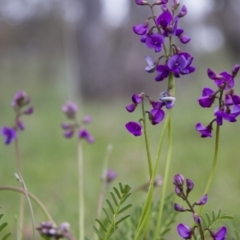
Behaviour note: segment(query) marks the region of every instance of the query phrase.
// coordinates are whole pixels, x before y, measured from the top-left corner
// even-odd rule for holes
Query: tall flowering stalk
[[[188,52],[182,52],[180,48],[173,43],[174,39],[178,38],[177,40],[184,44],[189,42],[190,38],[184,34],[184,30],[178,27],[179,20],[187,14],[187,8],[183,5],[180,9],[180,1],[174,0],[168,3],[168,0],[159,0],[152,4],[144,0],[135,0],[136,4],[142,6],[149,6],[151,14],[143,23],[134,26],[133,30],[135,34],[140,35],[140,40],[146,47],[155,51],[159,55],[154,62],[150,56],[145,57],[147,64],[145,71],[149,73],[156,73],[155,80],[158,83],[168,78],[168,85],[166,90],[161,92],[157,101],[153,99],[144,93],[132,95],[132,103],[126,106],[127,112],[133,112],[140,103],[142,104],[142,118],[137,122],[130,121],[126,125],[126,129],[135,136],[140,136],[144,133],[145,142],[147,154],[149,174],[151,179],[150,185],[144,207],[139,222],[135,239],[137,240],[142,232],[149,216],[153,190],[154,180],[156,176],[162,147],[166,132],[168,132],[168,154],[164,176],[164,181],[159,210],[159,215],[154,238],[156,240],[161,224],[165,196],[170,166],[172,151],[172,122],[171,111],[175,102],[175,78],[180,78],[181,76],[193,73],[196,69],[192,66],[193,58]],[[152,162],[147,131],[147,121],[146,114],[151,125],[156,125],[163,121],[166,115],[165,122],[160,139],[158,150],[154,164]],[[145,110],[144,101],[145,97],[150,102],[151,110]],[[155,8],[161,8],[161,12],[157,17],[155,14]],[[164,108],[168,112],[165,114]]]
[[[79,204],[79,240],[84,240],[85,238],[85,214],[84,191],[84,174],[83,159],[82,140],[84,139],[89,143],[93,143],[94,139],[90,134],[83,126],[91,122],[91,117],[88,115],[85,116],[81,122],[78,122],[76,115],[78,108],[76,104],[74,102],[68,101],[64,106],[63,104],[62,110],[69,121],[62,124],[62,128],[64,131],[64,137],[70,139],[68,138],[72,138],[77,132],[78,138],[78,148],[77,146],[78,152],[78,182]]]
[[[29,106],[31,102],[31,98],[23,91],[18,91],[14,96],[11,104],[14,110],[15,114],[14,122],[13,126],[3,126],[1,132],[5,140],[5,144],[10,145],[14,141],[16,159],[17,171],[19,173],[22,175],[22,166],[20,153],[18,137],[18,133],[19,131],[23,131],[25,128],[22,118],[25,115],[31,115],[33,112],[33,107]],[[19,221],[20,229],[21,231],[23,227],[24,213],[24,196],[22,195],[20,196],[19,207]],[[20,186],[22,188],[21,183]]]

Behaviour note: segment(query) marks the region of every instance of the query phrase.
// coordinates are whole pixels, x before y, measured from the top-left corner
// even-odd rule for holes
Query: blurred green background
[[[19,136],[24,179],[29,191],[37,196],[46,206],[57,223],[65,221],[70,222],[73,233],[77,236],[78,216],[77,167],[77,139],[65,140],[62,135],[61,124],[65,119],[60,107],[68,100],[76,101],[79,106],[78,119],[89,113],[94,121],[87,127],[97,141],[92,145],[84,144],[86,219],[87,235],[92,238],[92,229],[97,209],[97,199],[101,185],[100,177],[108,143],[113,145],[109,166],[118,172],[118,177],[112,185],[116,185],[120,181],[134,188],[148,181],[147,163],[143,137],[134,137],[127,133],[124,126],[127,121],[140,119],[140,108],[130,115],[124,108],[131,100],[131,93],[145,92],[156,100],[160,91],[165,90],[166,85],[154,81],[155,76],[144,73],[144,56],[150,51],[139,43],[138,37],[133,34],[131,29],[133,24],[140,23],[148,17],[148,10],[125,1],[120,20],[112,19],[110,12],[116,12],[117,7],[106,1],[31,1],[11,0],[12,5],[7,1],[0,1],[0,54],[0,108],[1,112],[0,125],[13,125],[14,114],[11,104],[14,93],[19,90],[25,90],[32,98],[32,104],[35,110],[34,115],[22,118],[27,128]],[[176,103],[173,113],[173,155],[170,176],[181,173],[195,182],[195,188],[192,194],[192,201],[197,200],[202,196],[212,164],[215,138],[202,140],[194,128],[197,122],[208,123],[213,119],[213,110],[199,108],[197,99],[201,94],[202,87],[206,86],[213,87],[213,83],[206,78],[206,69],[210,67],[217,72],[224,70],[230,71],[235,62],[239,61],[240,44],[238,31],[232,31],[226,19],[230,18],[232,26],[240,20],[231,3],[227,4],[222,1],[210,1],[211,5],[203,5],[200,0],[195,5],[187,1],[183,1],[189,7],[189,14],[182,20],[186,33],[192,37],[191,44],[183,47],[195,56],[194,65],[197,69],[196,73],[176,80]],[[233,215],[239,215],[240,180],[239,167],[239,123],[230,124],[225,121],[221,130],[219,162],[206,209],[218,210],[220,208]],[[3,138],[0,147],[0,185],[19,186],[13,176],[16,169],[14,145],[4,146]],[[15,217],[18,213],[18,194],[11,192],[0,192],[0,207],[10,225],[11,231],[15,232]],[[162,125],[152,126],[148,125],[152,155],[155,156]],[[144,201],[146,194],[142,192],[135,192],[131,198],[132,203],[139,205]],[[26,206],[25,234],[31,236],[31,223],[28,209]],[[161,158],[159,173],[163,174],[166,155],[166,145]],[[36,222],[44,221],[44,216],[34,204]],[[186,214],[179,217],[179,221],[191,222],[191,217]],[[239,77],[236,81],[236,93],[240,93]],[[170,180],[168,190],[169,194],[174,189]],[[156,197],[160,195],[160,189],[156,189]],[[201,7],[202,11],[196,10]]]

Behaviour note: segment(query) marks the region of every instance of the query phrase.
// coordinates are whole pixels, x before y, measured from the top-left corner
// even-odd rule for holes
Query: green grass
[[[77,237],[78,216],[77,169],[77,144],[76,139],[67,140],[62,137],[62,131],[59,125],[65,120],[61,110],[61,105],[67,100],[63,82],[43,84],[36,81],[32,83],[28,81],[28,85],[23,85],[23,80],[17,83],[4,81],[1,86],[3,93],[0,97],[1,120],[0,125],[11,125],[14,117],[10,104],[13,94],[19,89],[24,89],[32,96],[35,113],[31,116],[23,118],[27,129],[19,135],[21,154],[23,165],[23,176],[29,191],[38,196],[48,209],[57,223],[65,221],[69,222],[74,233]],[[93,145],[84,144],[85,183],[86,213],[86,221],[87,235],[92,239],[92,228],[96,214],[98,192],[100,188],[100,177],[108,143],[113,144],[113,150],[109,166],[118,172],[118,177],[113,185],[115,185],[120,181],[134,188],[148,180],[147,163],[143,137],[133,137],[125,131],[124,125],[127,121],[140,119],[140,109],[131,115],[126,112],[124,106],[129,102],[130,98],[106,102],[97,101],[93,102],[84,101],[84,112],[79,111],[79,116],[89,113],[94,121],[88,127],[96,141]],[[198,85],[198,90],[193,91],[190,95],[184,94],[177,96],[177,101],[173,116],[173,158],[170,176],[181,173],[195,182],[195,188],[191,197],[193,201],[200,198],[204,190],[210,170],[213,158],[214,139],[201,139],[194,128],[196,122],[207,123],[212,120],[212,110],[201,109],[195,100],[202,89]],[[239,156],[239,123],[231,124],[225,123],[221,133],[219,163],[206,209],[217,209],[221,208],[228,213],[238,214],[240,191]],[[14,151],[14,145],[6,146],[1,142],[0,149],[0,185],[18,185],[13,175],[16,170]],[[1,209],[5,214],[5,221],[9,222],[12,231],[14,231],[14,220],[18,212],[18,203],[19,197],[16,193],[8,192],[0,192],[0,203]],[[151,148],[151,153],[155,156],[162,124],[155,126],[149,126],[149,132]],[[140,192],[132,194],[131,201],[135,204],[141,204],[145,198],[145,192]],[[44,221],[43,216],[37,207],[33,204],[36,218],[36,222]],[[166,150],[164,150],[160,164],[159,172],[163,174],[166,155]],[[25,209],[27,217],[25,223],[26,227],[31,231],[31,224],[29,212],[27,206]],[[174,189],[170,180],[168,189],[169,193]],[[179,219],[186,218],[186,214],[182,214]],[[159,195],[159,189],[155,195]]]

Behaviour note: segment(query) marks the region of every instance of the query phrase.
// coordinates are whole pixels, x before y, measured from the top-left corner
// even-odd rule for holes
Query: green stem
[[[51,216],[44,205],[36,196],[29,192],[28,191],[28,196],[36,203],[43,212],[48,220],[51,221],[56,227],[56,225]],[[17,192],[20,193],[25,194],[24,190],[21,188],[14,187],[10,186],[0,186],[0,191],[4,191],[4,190]]]
[[[166,192],[168,180],[170,167],[172,154],[172,131],[171,114],[171,110],[169,110],[168,127],[168,151],[166,164],[164,176],[163,186],[159,209],[158,218],[156,226],[156,231],[155,229],[153,240],[156,240],[158,237],[160,231],[163,212],[164,203]]]
[[[220,131],[220,127],[218,124],[216,128],[216,132],[215,147],[214,158],[211,171],[206,187],[204,193],[204,195],[209,193],[215,173],[216,168],[218,159],[219,147]],[[199,210],[198,215],[200,215],[202,211],[203,207],[203,205],[202,205]]]
[[[147,154],[148,165],[149,171],[149,175],[151,179],[152,176],[152,164],[150,150],[148,138],[147,131],[146,116],[144,106],[144,100],[143,98],[142,105],[142,109],[143,123],[144,135],[146,148]]]
[[[79,196],[79,240],[84,240],[84,185],[83,168],[83,161],[82,146],[80,138],[78,141],[78,178],[79,184],[78,182],[79,188],[79,192],[78,190]]]
[[[28,195],[28,192],[26,186],[22,177],[20,173],[19,171],[19,173],[15,175],[22,186],[22,187],[24,191],[24,193],[26,197],[28,204],[31,215],[32,224],[33,238],[34,240],[36,239],[35,226],[36,226],[35,223],[34,215],[32,205],[30,199]]]
[[[156,157],[156,159],[154,167],[153,174],[151,178],[150,185],[148,191],[147,197],[142,211],[138,225],[136,234],[134,239],[137,240],[139,237],[143,229],[147,219],[148,219],[149,211],[151,206],[153,189],[155,178],[157,171],[158,166],[160,158],[160,156],[164,140],[166,132],[169,119],[169,114],[167,114],[162,131],[160,138],[159,145]]]

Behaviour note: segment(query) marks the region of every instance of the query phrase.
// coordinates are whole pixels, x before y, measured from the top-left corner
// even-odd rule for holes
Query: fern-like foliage
[[[3,229],[9,224],[6,222],[2,223],[0,223],[0,233],[2,233]],[[6,233],[8,234],[4,234],[4,235],[1,239],[1,240],[5,240],[12,234],[10,233]],[[0,222],[1,220],[4,215],[5,214],[0,214]]]
[[[213,210],[211,214],[211,215],[207,213],[206,213],[204,217],[201,218],[203,225],[204,228],[212,229],[212,228],[218,221],[222,220],[231,219],[229,220],[233,219],[233,217],[229,215],[226,215],[224,212],[223,214],[221,208],[216,214]]]
[[[128,185],[124,185],[124,187],[122,183],[119,183],[119,188],[113,187],[113,191],[111,192],[110,193],[112,200],[113,201],[111,201],[107,199],[106,201],[108,206],[108,210],[105,208],[103,208],[103,211],[106,217],[106,221],[101,221],[97,218],[96,221],[99,225],[99,229],[95,226],[93,226],[95,231],[98,236],[100,240],[108,240],[116,229],[117,229],[119,224],[131,216],[129,215],[125,215],[120,218],[118,217],[124,212],[132,206],[132,204],[130,204],[123,206],[125,202],[131,194],[130,191],[131,187]]]
[[[171,227],[171,226],[175,221],[176,215],[179,213],[173,210],[174,199],[174,194],[169,194],[165,200],[164,207],[162,222],[161,230],[160,230],[158,239],[164,240],[165,239],[165,235],[170,231]],[[131,214],[131,216],[122,226],[119,230],[116,239],[119,240],[130,240],[134,239],[134,238],[138,224],[139,219],[142,211],[142,207],[138,206],[136,206]],[[147,227],[143,232],[142,237],[145,239],[153,239],[154,234],[156,230],[156,225],[158,217],[160,201],[156,201],[158,202],[152,204],[150,217],[148,221]]]

